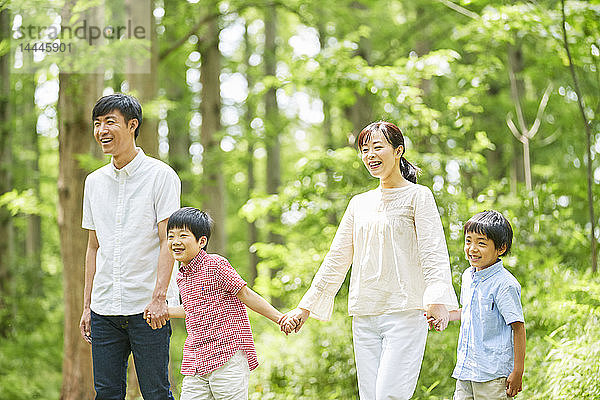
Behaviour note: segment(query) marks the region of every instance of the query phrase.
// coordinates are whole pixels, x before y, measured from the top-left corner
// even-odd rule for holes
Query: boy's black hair
[[[133,119],[137,119],[138,125],[135,131],[135,140],[138,137],[142,120],[142,108],[139,102],[135,97],[121,93],[114,93],[100,98],[95,105],[92,112],[92,121],[95,121],[98,117],[106,115],[112,111],[117,110],[124,116],[126,124]]]
[[[207,240],[206,244],[203,249],[205,249],[211,234],[214,223],[211,217],[205,212],[193,207],[184,207],[174,212],[169,218],[167,226],[167,231],[168,231],[174,228],[185,229],[191,231],[197,241],[203,236],[206,236]]]
[[[513,231],[509,221],[500,213],[494,210],[486,210],[475,215],[466,222],[463,229],[463,233],[472,232],[485,235],[486,236],[493,241],[496,249],[500,249],[504,245],[506,245],[506,249],[500,256],[506,255],[509,251],[512,245]]]

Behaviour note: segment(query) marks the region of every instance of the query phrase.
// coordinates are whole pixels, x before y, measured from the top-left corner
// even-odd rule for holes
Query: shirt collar
[[[137,153],[136,155],[130,162],[120,169],[118,169],[115,167],[112,156],[111,161],[110,165],[111,165],[114,176],[117,177],[120,173],[124,173],[128,176],[132,176],[139,168],[143,162],[146,157],[147,157],[143,151],[140,147],[136,147]]]
[[[498,272],[503,268],[503,264],[501,259],[498,259],[494,264],[482,270],[478,271],[473,267],[472,274],[474,280],[479,280],[484,281]]]
[[[179,265],[179,269],[182,273],[186,274],[195,273],[199,271],[201,265],[204,258],[206,254],[205,250],[200,250],[200,252],[186,265],[185,266],[180,263]]]

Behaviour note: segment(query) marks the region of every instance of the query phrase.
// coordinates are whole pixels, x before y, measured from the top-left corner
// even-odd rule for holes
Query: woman
[[[353,265],[349,291],[349,313],[353,318],[353,338],[360,396],[361,400],[409,399],[414,393],[424,352],[428,327],[427,318],[432,317],[441,322],[435,329],[444,330],[448,322],[448,311],[458,307],[455,293],[452,285],[448,254],[442,225],[432,193],[427,187],[416,184],[418,169],[404,158],[404,138],[399,128],[391,122],[373,122],[362,130],[358,137],[358,149],[363,162],[370,174],[380,180],[379,188],[357,195],[351,199],[329,250],[310,287],[296,309],[287,313],[282,322],[282,329],[288,333],[292,330],[298,331],[309,316],[321,320],[330,320],[333,308],[334,298],[341,285],[350,266]]]

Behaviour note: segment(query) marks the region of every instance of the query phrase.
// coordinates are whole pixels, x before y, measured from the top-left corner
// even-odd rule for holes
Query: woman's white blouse
[[[377,315],[413,309],[422,309],[431,304],[444,304],[449,310],[458,309],[457,298],[452,284],[448,253],[442,225],[432,192],[426,187],[415,183],[399,188],[385,189],[379,188],[357,195],[351,199],[333,240],[331,247],[314,278],[310,288],[299,303],[299,307],[310,311],[313,318],[329,321],[333,310],[334,298],[344,280],[349,268],[353,265],[350,281],[348,311],[350,315]]]

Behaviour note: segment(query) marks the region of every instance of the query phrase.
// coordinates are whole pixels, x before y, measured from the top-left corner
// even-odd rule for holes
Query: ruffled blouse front
[[[348,311],[350,315],[378,315],[413,309],[423,309],[430,304],[444,304],[450,310],[459,308],[452,284],[448,253],[442,225],[433,195],[427,186],[411,184],[400,188],[384,189],[380,187],[358,195],[352,198],[341,221],[329,251],[313,280],[310,288],[299,303],[299,307],[309,310],[315,319],[329,320],[333,310],[334,298],[344,280],[349,268],[353,265],[350,281]]]

